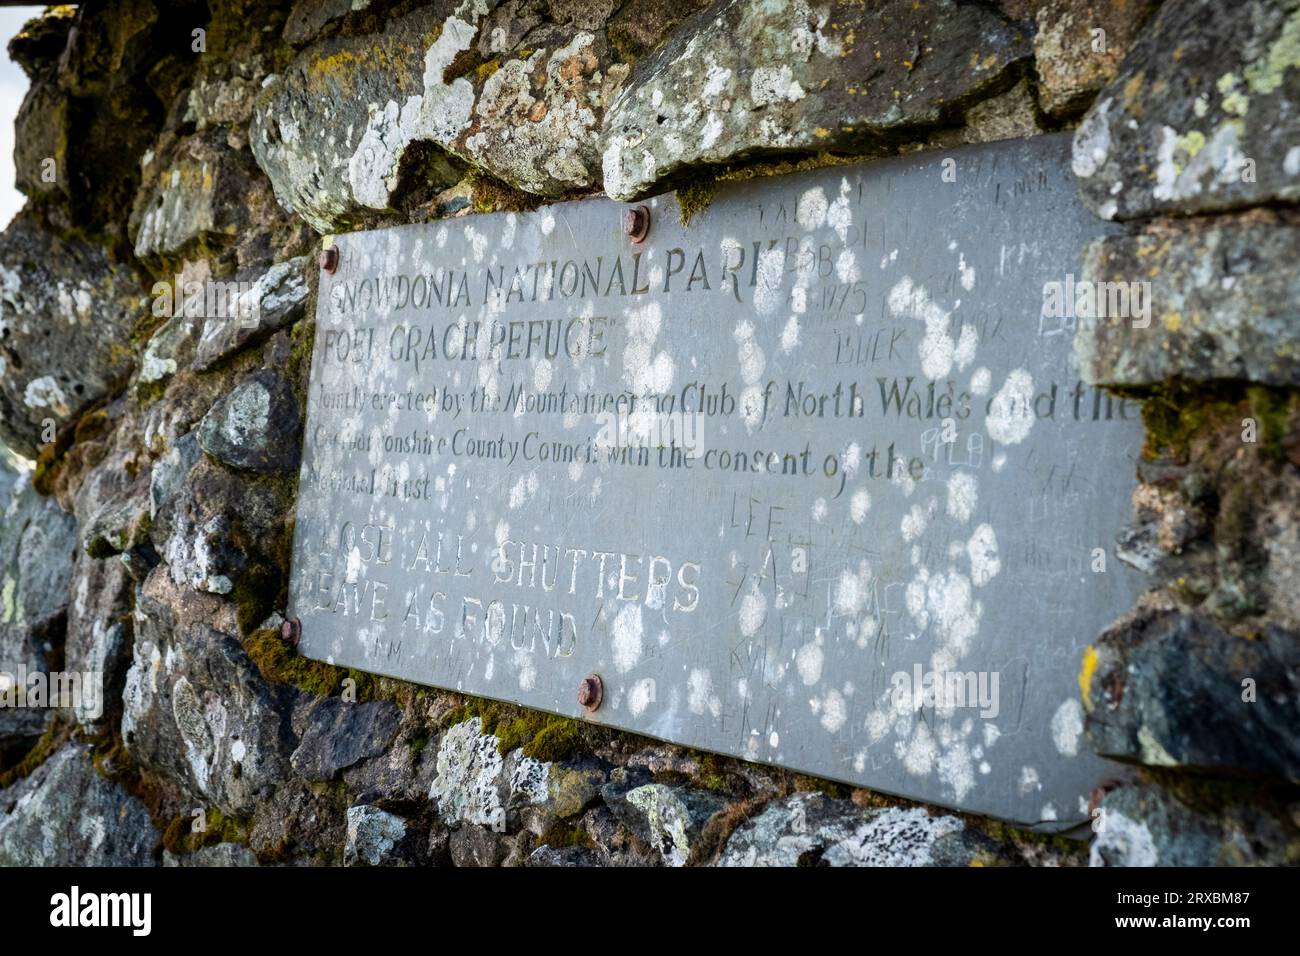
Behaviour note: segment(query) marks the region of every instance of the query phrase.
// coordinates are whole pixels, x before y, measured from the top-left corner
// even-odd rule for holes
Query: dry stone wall
[[[676,865],[1261,864],[1300,860],[1300,272],[1300,3],[1295,0],[1028,0],[853,3],[846,0],[285,0],[94,0],[47,10],[10,44],[32,83],[17,120],[16,177],[29,202],[0,238],[0,439],[32,466],[0,474],[0,665],[102,673],[106,692],[95,707],[0,710],[0,862],[148,865]],[[1151,282],[1156,310],[1148,330],[1081,320],[1074,351],[1086,378],[1142,400],[1149,435],[1120,556],[1150,577],[1138,607],[1104,631],[1078,664],[1083,743],[1123,768],[1093,796],[1095,832],[1076,840],[1027,834],[1001,824],[523,710],[304,660],[280,639],[321,235],[606,194],[621,201],[677,188],[687,210],[707,201],[718,180],[1073,129],[1073,167],[1088,208],[1128,229],[1087,249],[1082,279]],[[158,312],[156,289],[234,280],[257,307],[252,323]]]

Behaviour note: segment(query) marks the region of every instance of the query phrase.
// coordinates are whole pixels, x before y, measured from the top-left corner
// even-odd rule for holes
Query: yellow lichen
[[[1089,645],[1084,650],[1081,669],[1078,676],[1078,680],[1082,698],[1085,707],[1088,711],[1092,711],[1093,705],[1091,695],[1091,683],[1099,662],[1099,656],[1095,647]]]

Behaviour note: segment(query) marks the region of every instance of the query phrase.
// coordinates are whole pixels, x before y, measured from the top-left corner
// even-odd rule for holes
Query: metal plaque
[[[1078,204],[1066,136],[1050,136],[726,185],[683,227],[672,195],[646,201],[647,219],[602,199],[336,237],[337,271],[321,274],[289,611],[301,619],[301,652],[316,659],[609,724],[643,734],[1050,829],[1086,819],[1086,797],[1104,771],[1083,740],[1078,673],[1088,641],[1135,602],[1141,580],[1116,558],[1116,534],[1128,516],[1142,434],[1138,406],[1082,384],[1070,363],[1075,311],[1044,304],[1074,290],[1084,243],[1110,229]]]

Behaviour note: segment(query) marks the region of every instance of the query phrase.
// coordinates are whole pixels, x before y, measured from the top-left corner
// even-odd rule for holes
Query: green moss
[[[1120,396],[1143,400],[1142,413],[1147,432],[1144,456],[1148,458],[1169,457],[1184,461],[1189,456],[1194,442],[1227,423],[1239,409],[1240,395],[1228,387],[1172,381],[1155,388],[1139,390],[1113,389]]]
[[[482,733],[498,737],[498,750],[503,756],[521,747],[525,756],[545,762],[552,762],[567,759],[590,745],[592,736],[603,732],[601,728],[586,725],[579,721],[483,698],[467,698],[464,706],[449,712],[438,722],[442,730],[476,717],[480,719]]]
[[[794,791],[799,792],[819,792],[834,799],[846,799],[850,797],[852,788],[839,783],[801,774],[793,774]]]
[[[376,699],[379,678],[360,671],[338,667],[301,656],[283,640],[277,631],[266,629],[252,632],[243,641],[244,650],[266,680],[277,683],[287,683],[314,694],[325,696],[340,693],[344,679],[350,678],[356,682],[357,702]]]
[[[246,844],[249,825],[234,818],[227,817],[218,809],[205,810],[203,830],[196,832],[192,829],[196,819],[192,814],[175,816],[164,828],[162,843],[164,848],[180,855],[192,853],[205,847],[223,843],[233,843]]]
[[[982,832],[994,840],[1022,847],[1035,846],[1051,850],[1057,853],[1077,856],[1086,852],[1087,846],[1086,841],[1075,840],[1059,834],[1022,829],[996,819],[970,816],[965,819],[976,829]],[[993,865],[980,863],[974,865]]]
[[[422,732],[414,735],[409,741],[408,745],[410,754],[413,759],[418,757],[432,740],[431,734]]]
[[[607,29],[606,34],[609,42],[622,62],[632,65],[636,63],[640,50],[640,46],[626,27],[614,25]]]
[[[739,792],[744,786],[737,786],[738,781],[733,769],[734,761],[711,752],[691,750],[690,753],[700,769],[692,778],[692,784],[713,792],[728,795]]]
[[[480,83],[484,82],[498,71],[501,65],[499,59],[494,59],[483,63],[478,66],[475,71],[479,79]]]
[[[153,404],[163,397],[167,389],[168,379],[148,382],[137,382],[134,393],[136,402],[141,408],[145,408]]]
[[[522,750],[525,756],[545,762],[553,762],[563,760],[575,755],[583,747],[582,726],[578,721],[565,718],[551,717]]]
[[[63,725],[56,717],[49,724],[44,732],[22,758],[13,766],[0,772],[0,789],[4,789],[27,777],[44,763],[71,735],[71,729]]]
[[[1259,385],[1252,385],[1245,390],[1251,416],[1258,424],[1258,439],[1261,451],[1274,460],[1280,461],[1286,458],[1286,447],[1295,422],[1300,421],[1300,393]]]
[[[774,176],[862,161],[863,156],[848,157],[823,152],[815,155],[794,159],[743,162],[708,168],[689,177],[678,186],[677,193],[681,224],[687,227],[692,219],[711,204],[720,184],[728,182],[742,182],[761,177]]]
[[[555,822],[542,833],[537,841],[537,846],[544,845],[559,849],[568,847],[595,846],[589,834],[581,823],[561,820]]]
[[[681,225],[688,226],[693,218],[712,203],[719,184],[717,179],[700,177],[695,178],[679,187],[676,193],[679,207],[679,218]]]
[[[480,213],[503,212],[526,212],[537,208],[542,203],[542,198],[514,188],[479,170],[472,170],[466,175],[466,180],[469,184],[475,211]]]
[[[1248,807],[1282,819],[1291,818],[1293,808],[1300,799],[1300,787],[1290,784],[1244,777],[1219,777],[1173,769],[1142,767],[1140,773],[1143,779],[1166,790],[1187,807],[1197,812],[1211,817],[1220,818],[1233,806]]]

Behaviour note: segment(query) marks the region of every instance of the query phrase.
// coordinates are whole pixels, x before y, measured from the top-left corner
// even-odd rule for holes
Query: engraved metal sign
[[[1115,536],[1128,514],[1142,435],[1137,406],[1081,383],[1069,361],[1075,319],[1045,306],[1045,289],[1072,287],[1085,241],[1108,230],[1078,204],[1063,135],[821,170],[725,187],[684,227],[671,195],[648,201],[649,235],[629,239],[622,205],[598,199],[337,237],[338,271],[321,276],[289,609],[302,620],[301,652],[314,658],[600,722],[676,742],[1044,827],[1066,827],[1086,819],[1086,797],[1104,771],[1083,740],[1078,674],[1087,642],[1134,602],[1141,580],[1115,557]],[[604,694],[593,712],[578,703],[579,685],[596,674]]]

